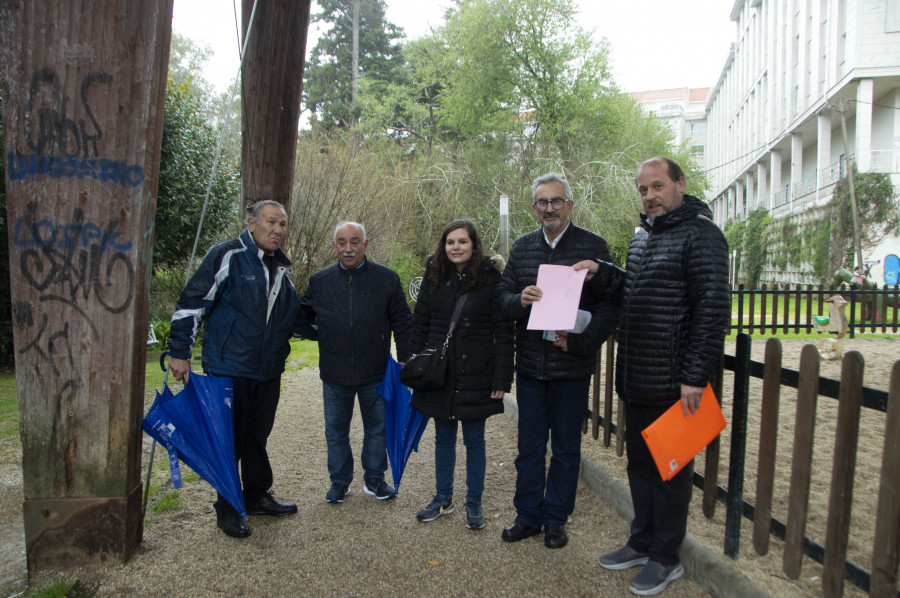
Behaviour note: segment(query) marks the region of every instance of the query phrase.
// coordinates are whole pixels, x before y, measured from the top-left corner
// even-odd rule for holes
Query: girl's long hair
[[[427,258],[424,279],[434,288],[449,277],[451,273],[455,271],[456,265],[451,262],[446,252],[446,241],[449,234],[455,230],[465,228],[472,243],[472,257],[461,272],[468,281],[468,288],[472,291],[487,283],[488,279],[484,266],[484,254],[482,241],[473,222],[467,219],[459,219],[451,222],[446,226],[438,242],[434,253]]]

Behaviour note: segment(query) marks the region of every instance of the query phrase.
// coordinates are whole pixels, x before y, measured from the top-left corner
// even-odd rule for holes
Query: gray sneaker
[[[641,596],[652,596],[660,593],[672,582],[680,578],[684,575],[684,571],[683,566],[679,563],[669,566],[664,566],[658,562],[650,560],[643,568],[629,585],[629,589],[633,594]]]
[[[440,499],[435,497],[430,503],[417,514],[417,519],[422,522],[429,522],[434,520],[443,515],[448,515],[454,511],[454,506],[451,498],[449,499]]]
[[[468,529],[474,530],[483,529],[486,524],[482,509],[480,502],[478,503],[468,502],[464,504],[466,512],[466,524]]]
[[[649,558],[647,553],[638,552],[626,544],[623,548],[601,555],[598,560],[599,564],[604,568],[610,570],[623,570],[634,567],[644,565],[648,562]]]

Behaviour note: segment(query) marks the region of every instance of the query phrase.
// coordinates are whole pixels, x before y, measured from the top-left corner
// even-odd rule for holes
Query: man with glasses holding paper
[[[627,545],[598,558],[601,566],[612,571],[644,566],[628,587],[632,593],[645,596],[658,594],[685,572],[677,554],[686,532],[688,508],[692,492],[692,467],[684,467],[669,480],[664,482],[641,432],[679,401],[685,418],[694,416],[722,353],[725,333],[732,313],[728,282],[728,247],[722,231],[714,224],[710,208],[696,197],[684,194],[686,181],[680,165],[663,156],[648,159],[638,168],[636,182],[644,210],[640,227],[630,242],[624,279],[622,315],[617,334],[616,391],[625,402],[627,469],[635,516]],[[609,269],[606,264],[584,263],[574,266],[595,272]]]
[[[568,542],[565,524],[574,507],[581,456],[581,428],[587,412],[590,379],[596,367],[598,350],[614,329],[619,311],[617,296],[602,274],[582,287],[578,308],[590,314],[590,320],[580,333],[559,332],[548,339],[542,330],[529,329],[528,323],[533,304],[541,300],[543,292],[536,284],[541,265],[571,266],[583,260],[612,261],[604,238],[571,223],[569,216],[574,206],[571,187],[562,174],[550,173],[535,179],[532,186],[532,209],[542,227],[517,239],[512,248],[498,290],[500,309],[509,317],[516,320],[516,391],[518,407],[518,455],[516,459],[517,478],[514,504],[517,514],[515,521],[503,530],[502,540],[514,543],[543,532],[547,548],[561,548]],[[545,475],[548,437],[552,452],[549,470]]]

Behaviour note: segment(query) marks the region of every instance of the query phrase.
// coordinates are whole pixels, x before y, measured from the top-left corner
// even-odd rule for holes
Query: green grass
[[[76,579],[70,578],[59,578],[44,585],[36,588],[29,589],[26,594],[30,598],[89,598],[95,596],[97,592],[97,588],[91,588],[86,586]]]
[[[290,341],[291,351],[286,363],[286,372],[296,372],[306,367],[314,366],[318,364],[318,343],[315,341],[296,339]]]
[[[10,371],[3,371],[0,375],[0,441],[11,438],[17,437],[19,432],[18,419],[18,407],[16,382],[14,372]]]
[[[174,489],[155,496],[149,501],[148,510],[151,514],[157,515],[180,508],[181,504],[180,495],[180,491]]]

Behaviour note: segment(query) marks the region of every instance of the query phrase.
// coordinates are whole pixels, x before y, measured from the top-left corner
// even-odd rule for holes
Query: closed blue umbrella
[[[142,424],[143,430],[165,447],[169,454],[172,481],[175,488],[181,487],[179,459],[209,483],[246,521],[246,512],[234,450],[232,405],[233,387],[231,378],[190,373],[186,387],[174,396],[168,386],[164,386],[162,393],[157,392],[156,398]]]
[[[418,449],[418,443],[426,427],[428,418],[411,406],[412,390],[401,383],[399,373],[402,366],[391,357],[388,361],[384,379],[377,391],[386,401],[385,410],[387,449],[396,492],[399,492],[400,481],[411,452]]]

